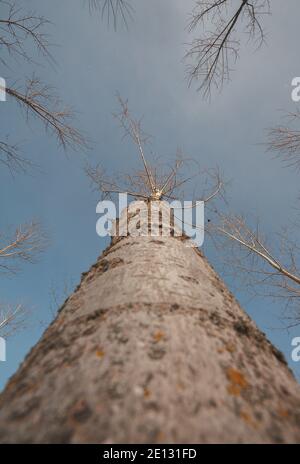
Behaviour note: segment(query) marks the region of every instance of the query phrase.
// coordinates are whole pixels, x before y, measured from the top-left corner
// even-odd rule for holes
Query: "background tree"
[[[217,221],[208,224],[208,229],[219,237],[218,247],[226,254],[226,270],[231,269],[237,276],[242,277],[243,284],[252,293],[280,299],[284,305],[292,310],[292,321],[290,325],[299,324],[300,270],[299,244],[290,237],[291,228],[299,231],[297,220],[267,241],[258,222],[251,227],[245,217],[214,209],[212,213]],[[212,1],[197,1],[188,30],[193,31],[202,23],[202,36],[194,39],[185,57],[195,62],[188,67],[189,83],[195,80],[200,80],[199,90],[203,91],[204,96],[211,96],[212,87],[221,89],[225,81],[229,79],[232,65],[237,59],[240,45],[239,36],[244,30],[259,47],[264,43],[265,33],[261,20],[263,15],[270,13],[270,2],[262,0],[252,2],[245,0],[238,2],[210,0]],[[299,121],[299,111],[288,114],[288,124],[271,128],[268,132],[268,149],[280,157],[285,166],[300,167],[300,133],[296,126]]]
[[[50,133],[57,137],[59,144],[66,148],[85,148],[87,144],[86,139],[82,133],[71,125],[74,114],[72,110],[64,105],[53,89],[35,76],[28,80],[19,74],[20,62],[28,62],[32,67],[37,65],[36,58],[28,52],[29,44],[34,45],[38,57],[53,64],[54,60],[49,50],[49,40],[45,30],[49,23],[47,19],[25,9],[14,2],[0,0],[1,13],[0,22],[0,58],[2,73],[6,69],[9,75],[13,74],[15,84],[11,84],[11,79],[5,75],[0,76],[6,80],[6,89],[7,102],[2,104],[3,108],[12,101],[16,102],[22,110],[26,119],[33,117],[37,118]],[[43,249],[46,243],[45,235],[37,222],[30,222],[17,227],[15,233],[1,234],[0,259],[0,270],[10,274],[21,269],[15,265],[24,262],[32,262]],[[0,134],[0,165],[9,170],[11,174],[22,173],[34,167],[32,162],[22,156],[18,142],[10,140],[13,134],[6,135]],[[0,335],[7,335],[24,323],[26,310],[21,303],[15,306],[2,304],[0,311]]]
[[[287,226],[277,233],[273,232],[271,236],[267,237],[258,221],[252,221],[252,226],[250,220],[241,215],[232,214],[225,211],[221,212],[215,209],[212,214],[215,213],[215,219],[208,225],[207,230],[213,235],[217,248],[223,256],[226,268],[226,274],[234,276],[252,295],[271,298],[279,300],[285,309],[290,309],[285,315],[289,327],[299,324],[300,292],[299,245],[295,239],[290,238],[291,230]],[[294,228],[299,230],[299,224],[295,223]]]
[[[188,67],[188,79],[190,84],[195,80],[201,80],[197,90],[203,91],[204,96],[210,96],[212,87],[221,89],[225,81],[229,80],[232,67],[238,57],[240,46],[240,36],[244,31],[258,48],[264,43],[265,35],[261,20],[262,16],[270,12],[269,5],[269,0],[256,0],[252,1],[246,0],[235,1],[229,0],[212,0],[206,1],[198,0],[192,13],[188,28],[190,32],[197,31],[197,37],[192,42],[189,49],[186,54],[186,58],[190,63]]]
[[[212,220],[207,226],[207,230],[213,238],[218,250],[223,254],[227,275],[231,273],[252,295],[266,297],[279,300],[285,309],[290,311],[284,313],[284,318],[288,320],[288,327],[299,325],[300,319],[300,247],[297,239],[300,225],[297,214],[280,230],[268,236],[264,231],[260,220],[248,218],[244,215],[237,215],[225,209],[214,208],[210,210]],[[295,168],[299,168],[300,158],[299,144],[300,140],[298,131],[280,126],[269,131],[268,149],[273,151],[283,161],[284,165]],[[298,113],[292,117],[298,119]]]
[[[43,250],[47,243],[46,236],[41,227],[38,223],[31,223],[18,226],[15,232],[9,234],[0,236],[0,273],[4,276],[10,276],[20,271],[20,265],[24,262],[29,262],[33,263],[38,256]],[[6,337],[14,332],[18,329],[26,325],[26,319],[29,314],[29,310],[20,303],[15,306],[10,304],[1,303],[0,308],[0,336]]]

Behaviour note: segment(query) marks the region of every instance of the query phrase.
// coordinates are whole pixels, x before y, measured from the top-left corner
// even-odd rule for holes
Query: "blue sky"
[[[231,210],[248,214],[257,214],[267,234],[275,233],[294,215],[299,193],[299,173],[286,169],[264,150],[265,129],[280,122],[281,109],[295,111],[298,105],[291,100],[291,79],[300,74],[298,24],[300,5],[296,0],[289,0],[289,8],[280,0],[272,0],[272,16],[264,18],[267,44],[256,52],[250,43],[242,46],[240,59],[234,67],[231,80],[220,93],[215,93],[210,102],[204,101],[194,88],[187,88],[184,65],[182,61],[187,42],[192,40],[185,27],[194,1],[172,0],[131,1],[135,8],[134,20],[129,23],[129,29],[120,26],[116,32],[96,15],[91,16],[83,0],[43,1],[27,0],[25,5],[52,21],[47,28],[57,65],[31,66],[20,61],[9,68],[0,67],[0,75],[6,78],[9,85],[35,73],[55,88],[65,102],[71,104],[77,111],[77,126],[87,132],[94,144],[89,152],[68,152],[67,156],[37,121],[26,122],[17,105],[12,100],[0,104],[1,134],[22,143],[24,155],[40,165],[40,171],[12,178],[3,168],[0,172],[0,230],[35,218],[42,222],[50,237],[50,246],[35,265],[24,265],[22,273],[10,278],[1,275],[0,283],[1,301],[15,303],[21,302],[32,309],[27,329],[7,340],[7,362],[0,362],[0,389],[14,372],[32,345],[36,343],[52,317],[51,289],[55,288],[59,298],[63,298],[64,286],[71,292],[81,275],[95,261],[108,241],[97,236],[95,232],[97,195],[91,191],[90,184],[82,169],[87,159],[92,163],[100,162],[110,173],[128,171],[137,164],[134,147],[124,139],[111,114],[117,107],[115,96],[117,91],[128,100],[135,115],[144,115],[145,130],[153,135],[153,150],[162,157],[170,158],[179,146],[188,156],[197,159],[205,169],[217,165],[232,182],[229,192]],[[290,359],[292,336],[300,336],[300,327],[289,331],[283,329],[279,317],[283,313],[279,304],[269,300],[252,300],[242,292],[235,293],[244,308],[277,347],[282,350],[295,373],[300,379],[300,365]],[[206,240],[203,249],[217,270],[221,268],[217,256]],[[233,282],[229,279],[227,283],[232,288]]]

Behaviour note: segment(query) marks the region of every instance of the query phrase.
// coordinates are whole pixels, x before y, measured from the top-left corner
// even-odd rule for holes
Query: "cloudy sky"
[[[32,309],[27,328],[7,341],[7,362],[0,363],[0,389],[15,370],[30,348],[39,338],[53,316],[53,288],[59,301],[74,288],[83,272],[95,261],[108,241],[97,236],[95,232],[97,195],[92,190],[83,170],[87,158],[93,163],[100,162],[111,173],[129,171],[137,162],[134,149],[128,140],[124,140],[111,113],[117,109],[116,91],[129,100],[131,109],[137,116],[144,115],[144,126],[153,136],[152,150],[167,160],[174,155],[178,147],[206,168],[219,166],[227,179],[232,181],[228,192],[231,210],[238,213],[257,214],[267,234],[274,234],[294,216],[299,194],[299,173],[286,169],[264,149],[265,129],[280,122],[281,110],[295,111],[298,105],[291,100],[291,79],[300,75],[298,47],[300,5],[297,0],[271,0],[272,15],[263,18],[267,43],[258,51],[246,40],[241,49],[240,58],[234,67],[231,80],[220,93],[214,93],[210,102],[203,100],[193,87],[188,89],[183,58],[187,43],[192,39],[186,28],[189,14],[196,2],[184,0],[130,0],[135,9],[133,20],[128,23],[128,31],[121,23],[116,33],[98,14],[91,15],[84,0],[53,0],[49,1],[27,0],[25,6],[52,21],[47,27],[56,66],[47,65],[32,48],[32,54],[43,66],[11,62],[11,68],[0,67],[0,76],[5,77],[10,85],[32,76],[33,71],[46,82],[56,88],[59,95],[77,111],[77,126],[86,132],[92,141],[92,149],[85,153],[63,152],[52,137],[46,134],[38,121],[26,122],[17,105],[11,101],[0,103],[1,134],[21,143],[24,156],[39,164],[40,169],[25,175],[12,176],[2,168],[0,172],[0,230],[34,219],[41,221],[50,238],[50,245],[37,264],[23,266],[23,272],[11,278],[0,276],[1,302],[22,303]],[[291,339],[300,335],[300,327],[287,331],[281,318],[282,309],[278,303],[268,300],[252,300],[242,290],[236,295],[245,309],[276,346],[282,350],[295,373],[300,379],[300,365],[291,360]],[[206,240],[203,248],[216,269],[221,269],[218,257]],[[228,284],[232,289],[234,282],[227,278]]]

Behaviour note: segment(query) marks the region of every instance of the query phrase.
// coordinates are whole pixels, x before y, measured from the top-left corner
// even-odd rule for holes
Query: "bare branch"
[[[0,48],[4,49],[11,56],[20,57],[28,61],[32,62],[32,58],[28,53],[26,49],[26,43],[30,38],[41,54],[52,61],[54,61],[48,50],[49,43],[47,35],[43,31],[44,27],[50,23],[43,16],[38,16],[32,12],[24,12],[22,7],[17,7],[14,2],[0,0],[0,4],[6,10],[0,19]],[[0,60],[2,64],[6,64],[6,60],[2,57]]]
[[[128,29],[128,20],[132,20],[133,18],[134,9],[130,2],[126,0],[88,0],[89,4],[90,12],[92,13],[95,11],[100,11],[103,20],[106,16],[108,26],[113,20],[113,26],[115,30],[117,29],[118,21],[119,16],[121,20],[125,25]]]
[[[33,163],[29,160],[22,157],[19,153],[19,146],[15,144],[16,145],[11,145],[8,143],[0,140],[0,163],[10,170],[11,174],[22,172],[23,173],[29,169],[33,167]]]
[[[218,170],[202,171],[195,160],[184,157],[178,149],[175,160],[171,164],[161,163],[157,159],[151,166],[147,161],[145,153],[145,145],[150,137],[143,130],[141,126],[141,120],[137,120],[133,118],[128,108],[128,102],[123,100],[118,94],[118,101],[121,107],[121,112],[113,115],[120,123],[125,136],[129,136],[137,147],[143,166],[143,170],[134,171],[130,174],[116,175],[112,178],[107,176],[104,170],[99,164],[94,167],[87,164],[85,171],[97,191],[101,192],[103,198],[111,197],[113,194],[125,192],[136,199],[143,199],[149,201],[157,201],[165,199],[177,200],[184,197],[184,192],[181,188],[197,177],[206,175],[205,184],[209,178],[215,183],[213,189],[211,186],[211,181],[208,189],[203,188],[202,201],[208,202],[218,195],[222,193],[223,185]],[[184,170],[193,162],[192,175],[186,176]]]
[[[145,170],[151,191],[154,192],[154,182],[152,174],[148,166],[144,152],[143,146],[149,138],[143,131],[141,127],[141,120],[135,120],[131,115],[129,111],[128,105],[128,101],[124,101],[118,94],[117,98],[121,108],[121,113],[115,113],[114,115],[119,122],[124,131],[125,135],[129,135],[137,146],[139,151],[140,156]]]
[[[206,175],[205,183],[209,182],[209,187],[204,190],[201,197],[197,198],[197,201],[201,201],[205,203],[211,202],[214,198],[219,197],[223,198],[225,201],[225,192],[224,190],[225,182],[222,180],[219,168],[214,168],[216,169],[204,170],[202,174]]]
[[[268,149],[275,152],[283,161],[284,165],[288,167],[295,167],[300,169],[300,130],[285,126],[278,126],[273,128],[268,131]],[[289,123],[291,124],[295,122],[299,124],[300,122],[300,113],[298,110],[297,112],[288,114]]]
[[[299,260],[299,248],[289,238],[286,230],[278,236],[279,241],[276,245],[277,256],[273,253],[272,248],[267,242],[260,230],[259,224],[252,228],[248,226],[244,217],[221,213],[214,209],[211,213],[215,220],[211,221],[205,230],[213,237],[218,250],[224,256],[227,275],[232,275],[242,282],[243,287],[248,289],[254,295],[278,298],[285,302],[287,306],[300,308],[300,270],[297,264]],[[259,288],[266,289],[261,292]],[[272,241],[274,247],[274,237]]]
[[[217,230],[236,242],[240,245],[246,248],[250,251],[256,254],[263,259],[273,268],[278,272],[289,278],[294,282],[300,285],[300,276],[295,275],[288,270],[278,259],[276,259],[265,245],[257,234],[248,228],[243,218],[239,217],[231,217],[231,218],[223,216],[223,224]]]
[[[16,305],[15,307],[10,305],[6,305],[0,304],[0,336],[6,338],[12,335],[17,331],[26,327],[29,312],[27,308],[20,304]]]
[[[195,80],[200,80],[201,84],[198,88],[206,97],[210,96],[212,87],[221,88],[226,80],[230,78],[231,63],[237,61],[240,45],[240,41],[236,37],[236,31],[244,25],[243,31],[247,33],[251,39],[257,42],[258,48],[265,40],[263,29],[260,22],[260,16],[269,12],[269,0],[240,0],[237,6],[229,0],[210,0],[206,1],[198,0],[188,27],[190,32],[194,31],[202,23],[202,36],[193,40],[184,58],[190,63],[187,68],[189,86]],[[208,24],[212,24],[214,30],[210,32]]]
[[[14,273],[18,271],[20,262],[34,262],[38,255],[44,250],[47,245],[47,238],[40,225],[33,222],[31,223],[18,226],[14,233],[9,236],[0,235],[0,271],[8,273]]]
[[[46,129],[50,129],[56,136],[60,144],[65,148],[69,146],[75,149],[80,147],[87,148],[87,141],[83,135],[69,124],[69,120],[74,117],[74,112],[69,108],[63,107],[59,98],[55,95],[50,87],[42,84],[39,79],[35,77],[27,81],[24,93],[16,89],[8,88],[6,90],[7,95],[15,99],[25,111],[27,119],[30,114],[38,118],[44,125]]]
[[[87,165],[85,167],[85,171],[86,175],[90,178],[92,185],[94,185],[96,190],[102,193],[102,199],[110,198],[112,194],[117,193],[123,193],[125,192],[136,199],[141,198],[147,199],[149,195],[145,193],[144,194],[138,191],[136,192],[132,191],[128,188],[128,184],[134,185],[133,180],[126,183],[126,175],[121,180],[120,178],[116,179],[109,178],[99,164],[94,167]]]

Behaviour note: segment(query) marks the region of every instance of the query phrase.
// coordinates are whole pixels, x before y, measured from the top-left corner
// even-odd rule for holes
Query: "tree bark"
[[[9,382],[0,397],[0,442],[5,443],[291,443],[300,441],[300,389],[280,352],[273,346],[245,313],[198,249],[186,246],[184,237],[139,237],[127,236],[113,241],[87,273],[83,274],[81,283],[60,309],[58,315]]]

